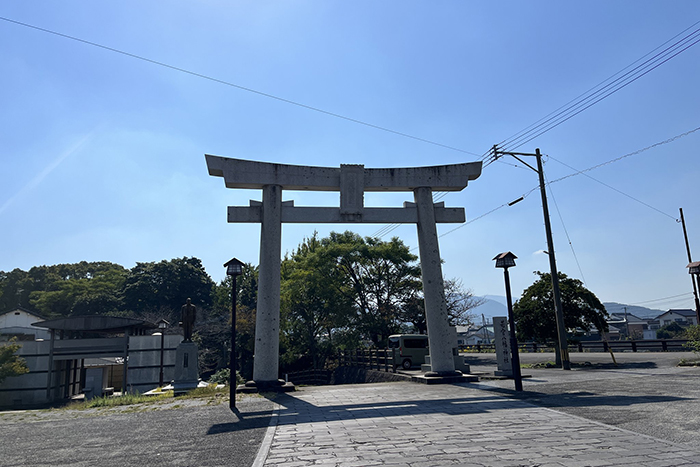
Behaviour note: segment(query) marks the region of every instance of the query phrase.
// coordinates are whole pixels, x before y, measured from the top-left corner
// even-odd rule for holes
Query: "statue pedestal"
[[[198,350],[197,345],[191,342],[181,342],[178,346],[176,350],[175,375],[173,385],[175,395],[181,394],[197,387],[199,381],[198,368]]]
[[[239,393],[250,393],[273,392],[291,392],[295,391],[295,384],[279,379],[278,380],[268,381],[249,381],[244,384],[238,386],[236,392]]]

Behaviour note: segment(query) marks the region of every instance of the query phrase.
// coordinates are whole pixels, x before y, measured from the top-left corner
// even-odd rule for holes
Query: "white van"
[[[420,334],[399,334],[389,336],[388,341],[388,349],[397,349],[394,360],[394,366],[399,366],[407,370],[413,367],[418,367],[425,363],[425,356],[429,354],[428,343],[428,336]]]

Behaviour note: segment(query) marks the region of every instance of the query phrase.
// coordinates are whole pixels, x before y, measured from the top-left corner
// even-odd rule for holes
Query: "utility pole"
[[[698,324],[700,324],[700,301],[698,297],[698,285],[696,285],[696,280],[700,281],[695,274],[690,274],[693,287],[695,304],[696,318]],[[692,259],[691,254],[685,222],[682,208],[679,208],[681,221],[683,229],[684,236],[688,259],[689,264],[693,262]]]
[[[542,158],[539,147],[535,150],[535,154],[529,153],[522,153],[499,151],[496,145],[492,148],[496,157],[500,154],[510,155],[532,170],[538,173],[542,202],[545,227],[547,242],[553,293],[557,332],[559,349],[558,356],[561,359],[555,363],[565,370],[570,370],[571,368],[568,349],[568,345],[563,313],[556,260],[546,193],[546,188],[542,163]],[[537,169],[522,160],[517,156],[532,156],[536,157],[537,165]]]

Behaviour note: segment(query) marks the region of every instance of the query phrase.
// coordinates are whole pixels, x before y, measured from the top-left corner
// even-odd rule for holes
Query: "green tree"
[[[247,379],[252,379],[252,375],[255,335],[255,322],[257,303],[258,273],[259,267],[247,263],[243,265],[242,275],[238,276],[236,282],[237,295],[236,299],[237,303],[236,338],[237,362],[240,374]],[[206,327],[195,332],[207,338],[206,333],[215,334],[208,358],[221,362],[219,368],[227,364],[230,357],[230,335],[232,299],[231,295],[232,283],[231,276],[227,277],[215,286],[213,296],[213,306],[212,313],[208,319],[212,320]],[[219,330],[213,324],[216,319]],[[224,332],[220,332],[223,328]]]
[[[0,346],[0,383],[2,383],[6,377],[17,376],[28,373],[29,371],[25,361],[15,353],[22,347],[16,343],[14,337],[7,344]]]
[[[353,302],[347,290],[343,291],[343,285],[335,271],[336,265],[326,251],[315,233],[311,238],[305,239],[293,253],[285,258],[282,264],[282,286],[281,301],[283,341],[286,352],[282,360],[286,366],[295,363],[299,366],[322,368],[326,358],[333,350],[334,332],[348,325],[352,316]]]
[[[173,259],[169,261],[164,260],[159,262],[139,263],[128,272],[122,292],[122,297],[125,309],[139,315],[148,311],[157,311],[163,308],[178,311],[185,302],[187,298],[191,298],[193,304],[199,309],[210,308],[212,304],[212,295],[214,283],[198,258],[183,257]]]
[[[451,326],[471,326],[474,321],[474,316],[471,310],[483,303],[483,299],[479,297],[475,297],[471,291],[465,288],[461,280],[456,278],[444,280],[445,297],[449,322]],[[403,312],[401,316],[403,320],[412,324],[415,332],[423,334],[427,333],[427,326],[424,305],[424,299],[422,295],[417,294],[406,303],[403,308]]]
[[[522,297],[515,303],[513,308],[517,334],[519,340],[534,340],[538,342],[545,342],[557,339],[557,331],[551,277],[550,273],[534,272],[540,278],[524,291]],[[607,320],[609,316],[600,300],[577,279],[570,278],[563,273],[558,272],[565,328],[568,330],[581,329],[588,332],[594,327],[601,333],[608,331]]]
[[[102,314],[115,314],[121,310],[122,305],[119,295],[128,271],[120,265],[108,262],[83,262],[77,263],[35,267],[29,270],[28,274],[36,288],[30,294],[30,306],[48,316],[60,316]]]
[[[700,353],[700,325],[692,325],[685,329],[684,336],[688,341],[685,345],[685,347],[697,353]]]
[[[342,233],[331,232],[330,236],[321,241],[325,253],[336,266],[331,272],[338,284],[338,288],[354,300],[356,316],[353,323],[363,336],[370,339],[377,346],[384,346],[389,335],[399,332],[403,323],[401,316],[404,307],[413,302],[421,289],[420,268],[416,262],[417,258],[401,240],[396,237],[387,242],[378,238],[368,237],[364,238],[350,231]]]
[[[20,306],[26,308],[30,308],[29,299],[29,295],[33,288],[33,284],[26,271],[17,268],[9,272],[0,271],[0,312],[7,312]]]
[[[7,311],[18,306],[37,310],[49,316],[65,316],[73,314],[90,314],[111,312],[121,307],[118,295],[127,271],[120,265],[108,262],[83,262],[77,263],[33,267],[28,271],[16,269],[8,273],[0,271],[0,311]]]
[[[657,330],[657,339],[670,339],[678,337],[683,335],[686,331],[682,326],[675,322],[672,322],[663,326]]]

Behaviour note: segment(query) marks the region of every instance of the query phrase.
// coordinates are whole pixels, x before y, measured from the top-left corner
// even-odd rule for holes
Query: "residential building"
[[[0,313],[0,342],[7,341],[13,337],[20,341],[31,341],[41,339],[50,339],[50,331],[32,326],[32,324],[46,319],[38,313],[32,311],[21,307],[16,308],[5,312]]]
[[[687,309],[672,309],[655,318],[659,321],[660,326],[664,326],[675,322],[682,326],[694,325],[698,324],[695,310]]]

